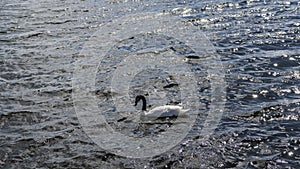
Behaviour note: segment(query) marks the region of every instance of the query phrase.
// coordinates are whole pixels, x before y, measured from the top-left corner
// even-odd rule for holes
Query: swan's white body
[[[141,119],[156,119],[162,117],[160,118],[173,117],[185,116],[188,109],[184,109],[180,106],[170,105],[167,105],[163,106],[157,107],[149,111],[143,111],[141,115]]]

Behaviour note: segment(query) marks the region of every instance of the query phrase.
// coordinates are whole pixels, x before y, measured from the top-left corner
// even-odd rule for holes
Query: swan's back
[[[187,109],[183,109],[182,107],[173,105],[167,105],[163,106],[157,107],[149,111],[144,113],[144,116],[151,118],[168,117],[176,117],[183,113],[183,115],[189,110]]]

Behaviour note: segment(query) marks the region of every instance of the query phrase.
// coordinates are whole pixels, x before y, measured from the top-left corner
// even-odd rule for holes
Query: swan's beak
[[[134,106],[138,106],[137,105],[139,101],[139,100],[136,99],[135,102]]]

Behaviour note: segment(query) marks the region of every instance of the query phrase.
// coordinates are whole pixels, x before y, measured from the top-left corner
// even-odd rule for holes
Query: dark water
[[[201,2],[187,1],[107,1],[79,0],[61,1],[5,0],[0,2],[0,123],[0,164],[1,168],[300,168],[300,162],[300,68],[300,4],[296,1],[276,1],[266,2],[257,0],[247,1],[205,1]],[[147,12],[162,12],[164,11],[182,17],[184,21],[192,23],[203,31],[213,44],[222,61],[226,74],[226,110],[215,132],[208,141],[201,141],[198,136],[203,121],[199,120],[185,139],[171,150],[160,155],[144,159],[132,159],[118,156],[104,150],[94,143],[83,130],[79,122],[74,109],[72,94],[72,78],[76,61],[82,57],[80,53],[89,37],[104,24],[125,15]],[[151,100],[154,105],[164,98],[163,103],[180,101],[177,97],[176,83],[164,72],[150,70],[137,74],[136,78],[144,79],[145,83],[137,84],[135,88],[130,89],[131,93],[142,92],[146,83],[151,97],[161,89],[154,90],[154,86],[163,87],[170,95],[157,95]],[[111,93],[100,87],[107,85],[100,77],[106,75],[99,72],[97,81],[97,99],[110,101]],[[136,123],[121,124],[113,127],[126,134],[136,127]],[[204,96],[210,83],[198,86]],[[200,101],[209,108],[209,100],[203,99]],[[140,42],[130,39],[125,43],[140,44]],[[137,48],[125,48],[131,52]],[[165,38],[161,42],[173,40]],[[162,78],[157,82],[158,75]],[[194,64],[195,68],[200,65]]]

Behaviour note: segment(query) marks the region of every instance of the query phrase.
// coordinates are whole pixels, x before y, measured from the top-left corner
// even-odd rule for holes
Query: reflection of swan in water
[[[186,114],[184,113],[190,110],[188,109],[184,109],[180,106],[170,105],[160,106],[153,109],[149,111],[146,110],[146,98],[142,95],[137,95],[135,101],[135,107],[139,101],[142,100],[143,105],[142,106],[142,110],[141,119],[156,119],[162,117],[162,118],[165,117],[165,118],[170,117],[176,117],[181,116]]]

